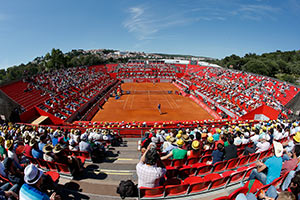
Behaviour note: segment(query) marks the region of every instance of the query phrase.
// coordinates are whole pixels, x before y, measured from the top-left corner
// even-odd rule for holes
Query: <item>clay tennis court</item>
[[[91,121],[153,121],[186,120],[195,120],[212,119],[213,117],[196,103],[189,98],[174,93],[179,90],[177,87],[170,83],[126,83],[122,84],[122,91],[129,91],[132,93],[122,95],[120,99],[116,100],[114,97],[110,97],[103,107],[103,109],[98,111]],[[161,116],[157,108],[158,104],[161,104],[161,109],[162,113]],[[172,91],[172,94],[168,94],[168,91]]]

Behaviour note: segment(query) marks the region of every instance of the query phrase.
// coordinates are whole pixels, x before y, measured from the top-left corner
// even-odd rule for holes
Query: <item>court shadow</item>
[[[80,187],[80,185],[76,183],[71,181],[63,185],[60,185],[62,189],[59,192],[60,197],[61,195],[61,199],[67,200],[80,199],[89,199],[91,198],[85,195],[80,193],[83,190]]]
[[[166,115],[168,113],[166,112],[162,112],[161,115]]]

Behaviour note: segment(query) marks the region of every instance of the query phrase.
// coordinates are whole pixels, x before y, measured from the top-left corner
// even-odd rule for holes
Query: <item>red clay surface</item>
[[[164,121],[187,120],[195,120],[212,119],[213,117],[197,104],[189,98],[174,94],[174,91],[179,89],[170,83],[126,83],[122,84],[122,91],[132,91],[132,93],[122,95],[120,99],[117,100],[111,96],[103,107],[103,109],[98,111],[91,121]],[[134,94],[134,91],[169,91],[172,90],[173,94],[161,93],[163,94],[158,94],[146,92],[143,94]],[[163,114],[161,116],[157,108],[158,104],[161,104],[161,110]]]

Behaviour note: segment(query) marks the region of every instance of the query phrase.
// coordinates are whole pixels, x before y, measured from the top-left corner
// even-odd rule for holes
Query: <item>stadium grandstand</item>
[[[216,199],[220,200],[278,198],[295,195],[299,200],[300,184],[300,122],[291,106],[299,99],[300,87],[271,78],[246,72],[229,69],[203,62],[196,64],[173,62],[169,60],[132,60],[127,63],[110,64],[93,66],[83,66],[46,72],[1,86],[1,102],[13,108],[1,113],[0,136],[0,198],[23,199],[108,199],[124,198],[129,199]]]

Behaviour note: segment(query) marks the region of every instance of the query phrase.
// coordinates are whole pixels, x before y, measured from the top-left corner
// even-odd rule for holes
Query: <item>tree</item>
[[[242,68],[245,72],[246,71],[258,74],[267,75],[267,77],[270,73],[268,68],[265,64],[265,63],[260,60],[252,59],[250,61],[245,64]]]

